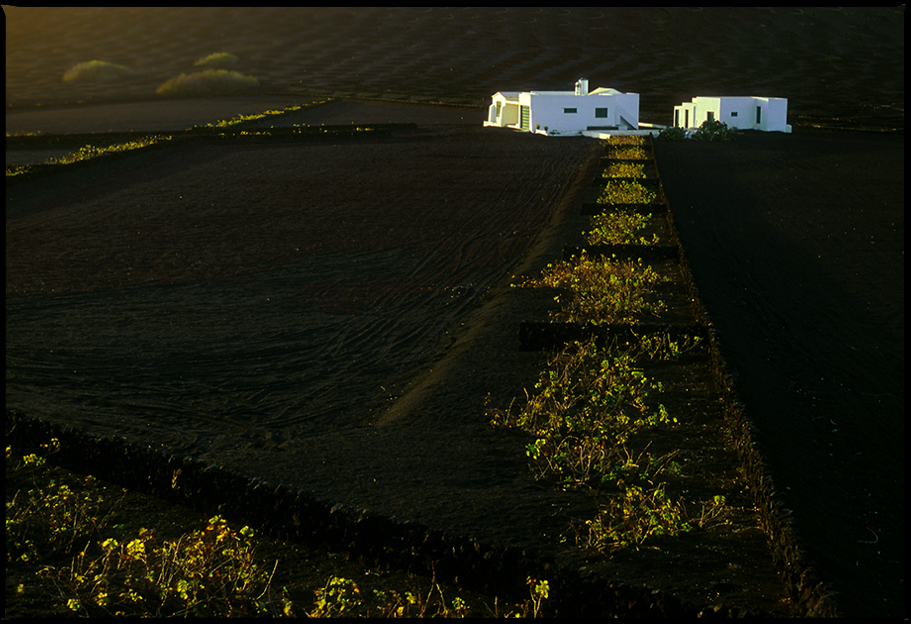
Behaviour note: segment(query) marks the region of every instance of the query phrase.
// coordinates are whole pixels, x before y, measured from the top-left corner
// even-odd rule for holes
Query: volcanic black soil
[[[590,517],[592,500],[533,482],[524,463],[523,441],[487,428],[484,399],[504,404],[535,381],[545,355],[516,349],[519,321],[545,318],[553,300],[508,287],[512,273],[535,273],[580,239],[579,194],[594,171],[594,145],[582,139],[552,140],[481,129],[486,110],[391,107],[344,102],[298,116],[297,123],[415,122],[418,127],[383,138],[300,143],[183,143],[7,187],[7,410],[231,467],[242,473],[301,487],[325,498],[447,526],[483,540],[547,547],[571,519]],[[3,7],[7,18],[7,129],[16,133],[168,130],[340,93],[386,99],[485,102],[500,89],[567,89],[582,75],[596,85],[641,93],[641,119],[669,124],[672,106],[697,95],[767,95],[788,97],[792,135],[745,135],[731,144],[657,144],[658,165],[688,261],[784,506],[790,509],[809,562],[834,591],[846,616],[904,615],[903,464],[903,7],[862,9],[438,8],[307,9]],[[696,600],[738,602],[780,613],[780,587],[769,577],[761,538],[749,550],[717,546],[708,569],[684,563],[626,562],[623,578],[679,591],[688,579]],[[264,93],[238,99],[157,100],[155,87],[218,49],[239,55],[237,70],[257,77]],[[93,58],[131,65],[137,73],[121,82],[63,82],[62,73]]]

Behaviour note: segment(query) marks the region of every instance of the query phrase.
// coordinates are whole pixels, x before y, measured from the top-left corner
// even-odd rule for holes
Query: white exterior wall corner
[[[499,125],[496,112],[497,110],[497,102],[493,101],[488,109],[488,117],[484,125],[492,124]]]
[[[618,108],[619,115],[618,120],[621,126],[624,119],[631,127],[631,129],[639,129],[639,93],[627,93],[616,96],[620,105]]]
[[[721,112],[721,98],[715,97],[702,97],[696,99],[695,113],[696,127],[707,121],[711,112],[714,119],[718,120]]]
[[[767,130],[772,131],[779,131],[789,133],[792,131],[791,125],[787,123],[787,99],[783,98],[767,98],[768,104],[768,114],[766,115],[767,123]]]

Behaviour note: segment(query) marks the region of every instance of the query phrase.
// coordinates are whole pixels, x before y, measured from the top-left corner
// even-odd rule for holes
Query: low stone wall
[[[458,580],[462,585],[518,602],[527,597],[526,577],[547,578],[553,591],[547,604],[562,617],[740,617],[758,614],[736,607],[722,610],[685,601],[672,594],[644,586],[582,573],[576,569],[558,566],[552,559],[521,548],[488,546],[468,537],[453,535],[417,523],[374,514],[315,498],[302,492],[232,472],[221,466],[175,455],[70,428],[66,428],[20,413],[7,411],[7,443],[26,453],[40,451],[40,444],[52,438],[60,439],[60,451],[48,460],[72,470],[93,475],[161,498],[257,527],[269,535],[332,549],[372,565],[430,574],[431,568],[439,580]]]
[[[754,426],[748,415],[747,410],[738,397],[733,380],[723,356],[718,336],[702,304],[686,258],[685,250],[680,246],[681,272],[709,341],[713,376],[724,407],[726,418],[731,425],[745,480],[753,495],[754,504],[760,509],[764,530],[768,533],[776,566],[791,597],[802,614],[811,617],[838,617],[839,611],[834,595],[818,577],[806,560],[791,520],[791,512],[780,505],[772,477],[753,434]],[[673,211],[668,207],[667,218],[675,243],[679,245],[673,220]]]

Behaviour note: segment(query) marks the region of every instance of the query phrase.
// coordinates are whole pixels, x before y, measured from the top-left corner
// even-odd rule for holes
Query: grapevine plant
[[[639,337],[630,344],[616,342],[604,348],[594,339],[574,342],[552,357],[522,405],[499,409],[487,405],[491,425],[522,430],[531,437],[525,451],[535,478],[553,481],[563,488],[588,488],[597,494],[599,513],[576,531],[579,544],[603,551],[639,546],[654,535],[674,535],[691,530],[682,504],[667,494],[666,477],[681,472],[673,453],[657,456],[632,449],[637,435],[659,427],[674,427],[678,422],[657,399],[663,391],[662,383],[647,376],[639,363],[649,359],[674,359],[700,341],[697,337],[675,342],[665,337]],[[593,258],[583,253],[579,258],[548,265],[540,277],[525,280],[519,286],[560,288],[566,292],[555,299],[564,304],[561,311],[550,314],[553,321],[604,323],[633,323],[644,314],[659,314],[666,307],[652,295],[654,286],[665,280],[640,262],[625,262],[612,258]],[[636,236],[650,216],[619,208],[592,220],[592,231],[587,234],[589,244],[656,243]],[[626,180],[609,180],[597,201],[609,205],[653,203],[658,195],[638,182]],[[613,140],[615,157],[622,149],[626,158],[644,158],[641,137],[625,137]],[[637,177],[636,163],[610,163],[604,176]]]

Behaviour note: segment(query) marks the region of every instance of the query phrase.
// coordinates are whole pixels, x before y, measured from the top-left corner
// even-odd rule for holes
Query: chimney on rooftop
[[[580,78],[575,85],[575,95],[588,95],[589,91],[588,86],[588,80],[584,78]]]

